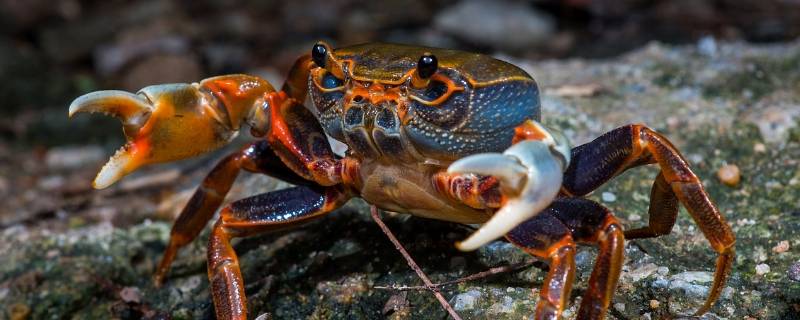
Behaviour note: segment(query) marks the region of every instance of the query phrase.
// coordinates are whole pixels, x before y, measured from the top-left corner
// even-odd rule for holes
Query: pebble
[[[269,313],[264,313],[260,315],[254,320],[271,320],[272,318],[271,314]]]
[[[713,278],[713,274],[711,272],[701,271],[687,271],[680,273],[676,274],[671,277],[671,280],[676,280],[685,281],[691,283],[708,283],[712,282]]]
[[[122,300],[122,301],[130,303],[140,303],[141,301],[141,295],[140,290],[136,287],[125,287],[120,291],[119,295]]]
[[[648,277],[654,273],[656,273],[659,267],[653,263],[649,263],[642,266],[632,270],[625,275],[630,278],[633,282],[637,282]]]
[[[800,261],[797,261],[790,266],[788,270],[788,277],[792,280],[798,282],[800,282]]]
[[[408,309],[410,307],[409,302],[407,298],[407,292],[403,291],[395,294],[390,297],[385,304],[382,311],[385,316],[393,312],[395,312]]]
[[[768,264],[762,263],[757,265],[756,264],[755,271],[758,276],[764,275],[770,272],[770,268]]]
[[[626,305],[623,303],[615,303],[614,305],[614,309],[621,312],[625,310]]]
[[[628,216],[628,220],[633,222],[642,220],[641,219],[641,216],[637,214],[631,214]]]
[[[617,198],[615,194],[610,192],[603,192],[601,195],[602,200],[605,202],[612,202],[616,201]]]
[[[660,302],[657,300],[653,299],[649,301],[649,304],[652,309],[656,309],[660,306]]]
[[[458,311],[469,310],[474,309],[477,302],[481,296],[481,292],[475,289],[473,289],[463,293],[462,293],[454,297],[454,301],[453,305],[454,309]]]
[[[781,241],[776,245],[776,246],[772,248],[772,251],[776,253],[782,253],[787,252],[790,248],[790,246],[789,241],[785,240]]]
[[[511,297],[505,296],[502,298],[502,302],[497,302],[491,305],[487,310],[489,314],[496,314],[509,313],[514,310],[514,301]]]
[[[738,185],[741,179],[741,175],[739,167],[734,164],[729,164],[721,167],[717,172],[717,176],[720,181],[724,184],[730,187],[734,187]]]
[[[8,307],[9,320],[19,320],[28,319],[31,312],[31,308],[26,305],[21,303],[17,303]]]
[[[753,151],[757,153],[762,153],[766,152],[766,148],[765,144],[761,143],[755,143],[753,147]]]

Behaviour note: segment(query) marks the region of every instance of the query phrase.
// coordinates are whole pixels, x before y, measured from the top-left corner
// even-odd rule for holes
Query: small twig
[[[424,283],[427,288],[432,291],[440,303],[453,319],[457,320],[461,320],[460,316],[455,311],[449,303],[443,296],[438,288],[434,286],[430,280],[404,248],[386,225],[382,221],[375,206],[371,206],[371,215],[374,220],[401,254],[406,260],[408,265],[416,272],[418,276]]]
[[[453,280],[435,284],[433,284],[433,288],[440,288],[446,286],[465,282],[485,278],[494,275],[519,270],[530,266],[537,262],[535,260],[532,260],[510,265],[495,267],[482,272],[477,273]],[[431,290],[426,286],[404,286],[393,285],[391,286],[373,286],[377,289],[402,291],[417,290]]]

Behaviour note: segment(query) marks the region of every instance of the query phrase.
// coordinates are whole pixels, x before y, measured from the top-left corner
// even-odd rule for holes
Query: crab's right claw
[[[92,92],[77,98],[69,107],[69,117],[79,112],[102,113],[113,116],[121,120],[127,141],[100,171],[92,184],[96,188],[105,188],[143,165],[184,159],[208,152],[229,142],[238,132],[240,123],[253,116],[253,108],[266,93],[275,91],[266,81],[255,77],[243,75],[232,75],[212,78],[193,84],[168,84],[145,87],[136,94],[115,90]]]
[[[568,165],[570,157],[570,147],[566,139],[558,133],[543,131],[547,133],[546,138],[541,140],[526,140],[516,143],[503,153],[484,153],[463,158],[451,164],[448,169],[448,173],[471,173],[494,176],[499,179],[504,193],[509,195],[507,201],[492,217],[467,239],[456,244],[459,249],[465,251],[474,250],[489,242],[501,237],[526,220],[530,219],[549,206],[560,190],[564,171]]]

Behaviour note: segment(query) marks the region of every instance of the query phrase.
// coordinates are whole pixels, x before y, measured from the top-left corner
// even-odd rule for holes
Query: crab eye
[[[313,46],[311,55],[313,60],[316,65],[320,67],[325,68],[325,66],[327,55],[327,49],[323,44],[319,43],[318,43]]]
[[[326,72],[326,73],[323,77],[321,82],[321,86],[326,89],[332,89],[340,87],[343,85],[343,80],[340,79],[335,76],[331,73],[330,72]]]
[[[434,55],[429,53],[424,53],[420,58],[417,64],[417,75],[422,79],[428,79],[437,71],[438,67],[438,60]]]
[[[425,99],[429,101],[434,101],[441,97],[447,92],[448,88],[446,84],[440,81],[432,81],[429,85],[425,90],[423,94]]]

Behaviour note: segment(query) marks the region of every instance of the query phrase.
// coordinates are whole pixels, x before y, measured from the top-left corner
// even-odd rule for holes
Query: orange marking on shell
[[[431,78],[430,81],[435,81],[443,83],[447,86],[447,91],[435,100],[431,101],[427,101],[420,98],[412,95],[411,98],[423,104],[431,106],[435,106],[439,105],[448,99],[454,92],[462,91],[466,88],[456,85],[456,83],[449,78],[436,72]],[[412,70],[404,76],[404,78],[408,77],[412,77],[414,70]]]

